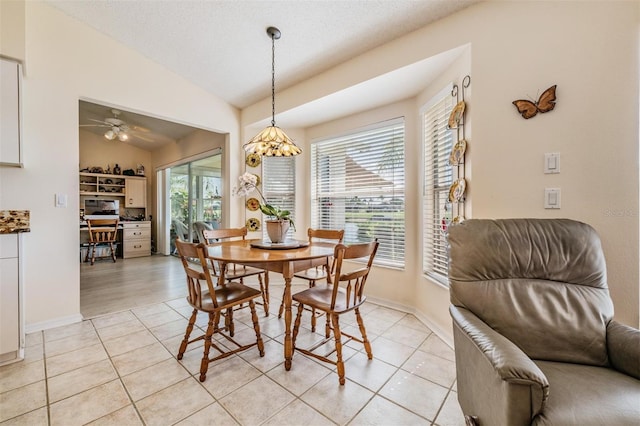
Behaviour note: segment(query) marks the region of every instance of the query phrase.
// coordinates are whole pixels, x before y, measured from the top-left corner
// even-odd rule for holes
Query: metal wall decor
[[[556,98],[556,89],[557,85],[553,85],[542,93],[537,102],[526,100],[516,100],[512,102],[525,120],[533,117],[539,112],[544,113],[554,110]]]
[[[247,227],[248,231],[252,232],[259,231],[261,227],[260,219],[252,217],[247,219],[246,222],[245,226]]]
[[[245,162],[247,166],[252,167],[258,167],[261,163],[261,156],[257,154],[253,153],[251,153],[246,156]]]
[[[453,219],[452,224],[461,223],[465,218],[465,197],[467,186],[464,163],[468,142],[465,136],[465,114],[466,110],[465,91],[470,85],[471,77],[468,75],[463,78],[461,88],[456,84],[453,85],[451,96],[456,99],[456,104],[452,111],[449,119],[448,126],[451,130],[455,130],[455,140],[449,158],[449,163],[454,169],[454,180],[449,190],[448,200],[451,205]]]

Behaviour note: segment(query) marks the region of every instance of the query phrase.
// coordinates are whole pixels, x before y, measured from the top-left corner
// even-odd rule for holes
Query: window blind
[[[345,229],[344,240],[347,244],[372,241],[376,237],[380,244],[374,263],[398,267],[404,267],[405,241],[404,119],[400,118],[380,123],[361,131],[315,142],[311,146],[312,201],[311,212],[311,223],[314,228],[325,229]]]
[[[426,109],[423,115],[424,135],[424,181],[423,204],[423,269],[424,273],[434,277],[444,284],[448,284],[448,261],[447,230],[452,218],[452,207],[448,200],[449,190],[453,176],[452,169],[448,161],[452,146],[453,137],[452,132],[447,126],[453,103],[451,97],[448,93],[434,100],[433,105]]]
[[[263,157],[262,180],[262,191],[267,203],[278,207],[283,210],[289,210],[291,213],[291,218],[295,221],[295,157]],[[262,224],[263,238],[268,240],[264,221],[270,218],[264,215],[263,216]],[[288,235],[291,239],[293,235],[293,228],[290,228]]]

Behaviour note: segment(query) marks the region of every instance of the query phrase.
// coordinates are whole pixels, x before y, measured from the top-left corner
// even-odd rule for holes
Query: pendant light
[[[268,27],[267,34],[272,38],[272,115],[271,126],[267,127],[248,142],[243,145],[244,150],[248,153],[254,153],[263,156],[292,156],[300,154],[302,151],[286,134],[283,130],[275,125],[275,40],[280,38],[281,34],[280,30],[274,27]]]

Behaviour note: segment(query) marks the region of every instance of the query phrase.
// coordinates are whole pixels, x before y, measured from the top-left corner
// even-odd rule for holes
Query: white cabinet
[[[24,336],[22,314],[20,276],[19,239],[19,234],[2,234],[0,238],[0,364],[21,360],[24,356]]]
[[[123,258],[127,258],[147,256],[151,256],[151,223],[148,221],[144,221],[140,222],[123,222]]]
[[[13,60],[0,57],[0,166],[9,166],[22,167],[21,132],[21,112],[20,95],[21,73],[21,64]]]
[[[125,196],[125,178],[119,175],[101,174],[97,174],[82,172],[79,175],[80,195],[95,195],[118,196]]]
[[[125,198],[125,208],[146,208],[146,178],[126,177]]]

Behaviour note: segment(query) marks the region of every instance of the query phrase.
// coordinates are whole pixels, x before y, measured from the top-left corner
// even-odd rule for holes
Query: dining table
[[[284,281],[284,306],[285,332],[284,347],[285,369],[290,371],[293,355],[292,332],[292,306],[291,283],[295,273],[318,266],[324,265],[329,271],[329,262],[334,253],[335,243],[324,242],[290,241],[280,244],[265,243],[260,240],[250,240],[223,241],[208,246],[208,257],[216,261],[220,266],[220,272],[217,283],[221,284],[225,282],[225,272],[228,264],[235,264],[244,265],[282,274]],[[328,275],[327,280],[331,282]]]

